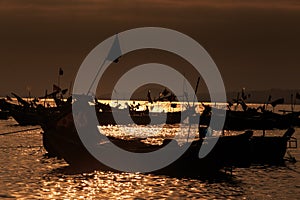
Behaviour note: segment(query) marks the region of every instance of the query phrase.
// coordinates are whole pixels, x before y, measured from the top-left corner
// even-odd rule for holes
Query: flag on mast
[[[118,63],[120,56],[121,58],[122,53],[121,51],[119,39],[117,33],[114,40],[114,41],[108,54],[106,60],[113,61],[114,63]]]

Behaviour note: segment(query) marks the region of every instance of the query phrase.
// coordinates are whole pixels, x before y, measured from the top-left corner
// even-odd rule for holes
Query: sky
[[[58,70],[61,66],[65,73],[61,78],[61,87],[69,88],[72,83],[79,68],[84,59],[93,48],[107,38],[117,33],[133,28],[151,26],[169,28],[179,31],[193,38],[206,49],[220,70],[227,91],[240,90],[243,86],[249,90],[261,90],[274,88],[287,89],[300,89],[300,2],[296,0],[201,0],[125,0],[119,1],[99,0],[0,0],[0,95],[6,95],[15,92],[24,96],[30,91],[32,95],[40,96],[44,94],[45,89],[52,90],[52,84],[58,82]],[[112,64],[100,84],[101,92],[105,93],[111,90],[112,86],[121,75],[135,65],[153,61],[168,64],[182,72],[190,81],[193,86],[198,76],[186,70],[184,66],[188,64],[178,58],[163,52],[146,51],[144,52],[133,52],[129,55],[125,55],[118,65]]]

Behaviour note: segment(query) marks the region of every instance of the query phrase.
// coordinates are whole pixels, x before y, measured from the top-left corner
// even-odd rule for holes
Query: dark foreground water
[[[42,146],[40,130],[35,130],[0,136],[0,198],[35,199],[117,199],[184,199],[188,198],[201,199],[300,199],[300,150],[291,150],[291,154],[296,157],[299,162],[295,163],[286,162],[286,166],[275,167],[265,166],[256,166],[246,169],[234,169],[232,176],[220,173],[219,177],[203,178],[181,178],[162,176],[125,173],[112,173],[97,171],[92,173],[76,174],[67,173],[65,169],[66,163],[61,160],[43,158],[45,151]],[[11,119],[6,121],[0,121],[0,133],[26,129],[35,128],[30,126],[24,127],[17,126],[15,120]],[[270,134],[281,134],[285,131],[269,131]],[[300,140],[300,129],[297,129],[295,135]]]

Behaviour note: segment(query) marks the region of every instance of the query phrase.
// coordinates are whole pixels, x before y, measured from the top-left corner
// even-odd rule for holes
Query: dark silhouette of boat
[[[27,102],[23,98],[18,95],[14,93],[11,94],[17,98],[18,104],[13,103],[7,100],[3,99],[0,100],[0,109],[9,113],[9,115],[13,117],[18,123],[18,124],[22,126],[31,125],[41,125],[46,123],[50,120],[52,120],[59,116],[61,112],[69,107],[71,107],[71,103],[69,98],[66,102],[59,99],[54,96],[58,93],[59,92],[55,92],[49,95],[53,96],[57,106],[49,107],[44,106],[46,105],[38,104],[38,99],[35,99]]]
[[[110,105],[101,103],[95,100],[95,107],[97,116],[99,120],[99,125],[125,125],[134,123],[139,125],[158,124],[175,124],[181,122],[182,111],[172,112],[149,112],[148,106],[146,110],[137,110],[137,108],[133,106],[129,106],[128,108],[121,109],[117,107],[111,107]],[[56,91],[46,96],[49,96],[53,98],[55,102],[55,106],[51,107],[50,106],[46,107],[46,106],[42,104],[38,104],[36,99],[28,102],[21,97],[14,93],[11,93],[18,99],[18,104],[13,103],[4,99],[1,100],[0,105],[0,109],[4,110],[3,115],[9,113],[18,123],[18,124],[23,126],[30,125],[41,125],[54,118],[61,112],[71,106],[72,97],[70,97],[65,101],[57,97],[57,94],[61,91]],[[121,121],[116,122],[114,116],[114,115],[118,115]],[[41,98],[47,98],[46,97],[39,97]],[[187,111],[183,111],[184,114]]]
[[[268,98],[267,102],[263,105],[256,108],[251,107],[247,105],[245,101],[250,95],[246,95],[245,88],[243,88],[241,98],[238,92],[237,98],[232,100],[235,104],[236,102],[235,109],[232,109],[233,103],[229,102],[227,106],[225,123],[223,129],[226,130],[240,130],[253,129],[260,130],[283,129],[287,129],[292,126],[300,126],[300,112],[296,112],[292,111],[287,113],[280,114],[274,112],[274,108],[278,105],[284,103],[284,98],[280,98],[275,100],[271,102],[271,94]],[[204,110],[201,115],[201,123],[204,125],[209,125],[210,119],[212,114],[218,118],[225,117],[219,113],[224,113],[224,109],[216,108],[212,108],[211,106],[202,104],[204,108]],[[273,111],[268,110],[266,109],[268,104],[269,104],[273,107]],[[241,104],[242,110],[237,110],[237,107]]]
[[[182,156],[172,164],[152,173],[177,175],[181,173],[188,173],[189,175],[214,173],[225,167],[248,167],[254,163],[262,164],[267,163],[274,164],[282,162],[287,148],[287,142],[294,133],[294,129],[290,128],[284,135],[280,137],[252,136],[253,132],[249,131],[239,135],[227,136],[221,136],[212,151],[204,158],[200,159],[198,156],[200,148],[204,145],[207,145],[210,141],[216,139],[203,133],[199,134],[199,139],[190,142],[190,146]],[[42,127],[44,131],[43,136],[43,144],[50,156],[55,156],[63,159],[72,167],[82,170],[88,170],[97,169],[115,171],[116,170],[105,165],[93,157],[81,142],[74,124],[73,116],[71,110],[67,112],[63,113],[59,119],[50,122]],[[121,148],[133,152],[147,152],[156,151],[171,141],[168,139],[164,140],[163,145],[154,145],[146,144],[140,139],[122,139],[114,137],[108,137],[109,140]],[[110,147],[108,143],[101,144],[99,140],[98,150],[103,150]],[[87,132],[92,130],[87,128],[89,124],[85,124],[86,128],[81,129]],[[177,148],[184,148],[177,145],[173,147],[175,152]],[[94,131],[99,131],[95,129]]]
[[[145,110],[137,110],[135,106],[130,106],[126,108],[121,109],[116,107],[111,107],[110,105],[101,103],[96,100],[96,104],[95,106],[98,119],[100,125],[117,125],[115,124],[123,125],[132,124],[132,122],[138,125],[159,124],[173,124],[180,123],[182,119],[181,118],[182,114],[184,116],[187,111],[161,112],[150,112],[147,106]],[[121,121],[116,122],[114,115],[118,115],[121,120]]]
[[[249,147],[249,140],[253,133],[248,131],[243,134],[236,136],[224,136],[220,137],[215,148],[204,158],[200,159],[198,155],[200,149],[203,145],[207,145],[216,138],[212,137],[202,138],[190,142],[186,152],[177,160],[168,166],[167,166],[152,173],[175,174],[185,173],[196,174],[208,174],[216,172],[226,166],[249,166],[250,162],[246,158],[241,152],[245,152]],[[116,170],[107,166],[100,162],[92,156],[82,143],[78,135],[74,122],[72,112],[70,111],[63,114],[60,119],[43,126],[42,127],[44,131],[43,136],[43,144],[50,156],[54,156],[62,158],[71,166],[75,168],[91,170],[92,169],[110,170],[115,171]],[[142,142],[141,139],[123,139],[112,137],[107,137],[110,141],[125,150],[135,152],[147,152],[156,151],[171,141],[168,139],[164,140],[163,145],[152,145]],[[92,130],[88,128],[89,116],[85,116],[86,120],[86,124],[82,128],[83,131],[89,132]],[[101,144],[99,140],[98,150],[105,150],[105,148],[110,148],[109,144]],[[173,145],[171,151],[176,151],[179,149],[184,147],[177,145]],[[97,134],[100,134],[96,128],[91,131],[97,131]]]
[[[264,134],[261,136],[255,136],[251,137],[250,142],[250,149],[251,161],[252,163],[265,164],[279,164],[284,162],[284,157],[286,153],[288,140],[289,141],[290,140],[295,131],[293,128],[289,128],[284,134],[283,136],[265,136]]]
[[[158,124],[172,124],[181,123],[183,119],[189,118],[189,123],[198,124],[200,119],[200,124],[208,126],[210,121],[211,115],[213,114],[217,117],[223,117],[221,110],[207,105],[202,104],[205,108],[201,115],[195,112],[195,107],[190,107],[183,111],[169,112],[150,112],[148,108],[144,110],[139,110],[134,106],[128,106],[128,108],[121,109],[117,107],[111,107],[110,105],[101,103],[96,100],[94,102],[99,125],[125,125],[134,123],[139,125]],[[226,117],[223,129],[226,130],[239,130],[256,129],[260,130],[279,129],[286,129],[291,126],[300,126],[300,112],[292,112],[285,114],[274,113],[274,112],[262,109],[261,110],[257,109],[249,108],[246,104],[242,102],[244,110],[240,111],[234,110],[226,110]],[[57,91],[50,95],[55,99],[56,106],[52,107],[47,107],[34,101],[27,102],[17,95],[13,93],[13,94],[18,100],[19,104],[14,104],[3,99],[0,102],[0,109],[6,112],[2,113],[5,115],[9,113],[20,125],[41,125],[54,118],[58,117],[60,112],[71,106],[72,97],[69,97],[67,101],[64,101],[56,97]],[[116,122],[114,115],[118,116],[120,120]]]
[[[245,152],[249,147],[249,140],[253,133],[249,131],[237,136],[228,136],[220,137],[216,146],[205,158],[201,159],[198,156],[200,148],[204,145],[208,145],[208,144],[212,138],[200,139],[190,142],[190,146],[184,154],[180,158],[170,165],[156,171],[152,172],[153,173],[173,175],[183,174],[181,173],[192,175],[198,174],[199,175],[215,173],[225,166],[234,166],[243,167],[251,165],[249,161],[241,152]],[[43,139],[44,146],[48,153],[64,159],[71,167],[82,170],[89,170],[96,169],[114,171],[116,170],[105,165],[94,158],[84,146],[81,141],[74,126],[71,112],[61,119],[51,128],[44,128]],[[140,139],[121,139],[113,137],[108,137],[109,140],[116,145],[125,150],[133,152],[148,152],[155,151],[165,146],[165,145],[171,141],[167,138],[162,145],[152,145],[143,143]],[[110,148],[110,144],[97,145],[98,150],[105,150],[106,148]],[[174,144],[174,152],[180,148],[184,148]],[[69,122],[66,124],[61,121]]]
[[[132,122],[139,125],[158,124],[176,124],[180,123],[189,116],[191,118],[193,114],[194,119],[199,119],[199,115],[197,116],[195,112],[195,106],[188,106],[187,109],[179,111],[157,112],[150,111],[148,105],[146,106],[144,110],[140,110],[141,105],[138,103],[136,106],[134,102],[130,105],[127,104],[128,108],[120,109],[117,107],[112,107],[108,104],[104,104],[95,99],[95,105],[97,113],[98,118],[100,125],[117,125],[115,124],[123,125],[132,124]],[[152,106],[158,102],[169,102],[171,108],[176,108],[177,104],[173,102],[178,102],[177,98],[172,92],[165,88],[159,95],[159,97],[152,99],[149,90],[147,95],[148,101]],[[123,120],[116,122],[114,118],[112,113],[121,117],[118,118]],[[189,121],[195,121],[195,124],[198,124],[198,120],[191,120]],[[198,86],[199,80],[197,81],[196,91]]]
[[[260,110],[246,107],[246,109],[242,110],[232,110],[226,109],[226,116],[224,125],[223,130],[245,130],[250,129],[261,130],[282,129],[286,129],[292,126],[300,126],[300,122],[299,115],[300,117],[300,112],[294,112],[285,114],[281,114],[266,110]],[[202,125],[209,125],[210,120],[212,113],[218,118],[224,117],[221,113],[225,110],[223,110],[206,105],[203,105],[205,108],[200,117]]]

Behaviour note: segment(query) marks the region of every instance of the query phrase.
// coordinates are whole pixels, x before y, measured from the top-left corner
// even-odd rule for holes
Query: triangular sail
[[[118,36],[119,35],[116,35],[114,41],[110,50],[107,56],[106,60],[112,61],[116,63],[117,63],[119,58],[120,58],[122,54],[119,41]]]

